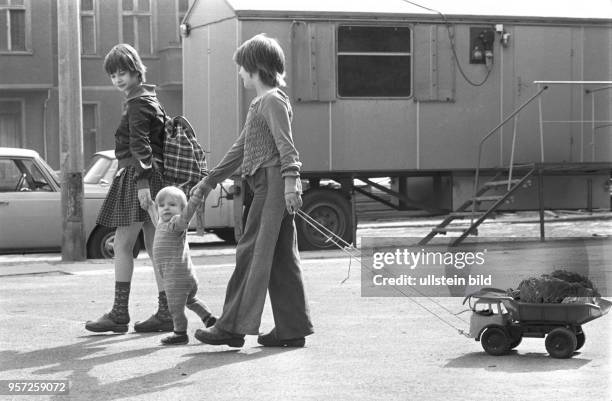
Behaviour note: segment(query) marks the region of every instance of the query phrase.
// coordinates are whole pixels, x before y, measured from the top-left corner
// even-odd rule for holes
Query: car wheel
[[[114,250],[115,228],[111,228],[102,226],[98,226],[90,236],[87,246],[87,257],[93,259],[112,259],[114,256]],[[142,233],[141,231],[134,247],[133,253],[134,259],[139,255],[140,251],[143,247],[143,242]]]

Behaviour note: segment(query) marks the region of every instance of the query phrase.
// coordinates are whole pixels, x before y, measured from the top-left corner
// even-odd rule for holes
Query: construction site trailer
[[[605,0],[577,3],[565,0],[553,3],[540,2],[426,1],[381,0],[373,2],[339,1],[290,1],[192,0],[183,23],[183,109],[209,153],[209,164],[216,165],[240,132],[252,94],[244,90],[231,55],[244,40],[262,32],[279,40],[286,54],[287,89],[294,108],[293,134],[303,165],[305,210],[350,242],[355,228],[354,194],[358,191],[398,209],[421,209],[433,212],[453,211],[474,195],[475,171],[479,172],[481,184],[501,174],[508,179],[508,170],[516,166],[516,174],[535,168],[538,186],[527,180],[496,208],[516,210],[539,209],[543,200],[545,208],[610,208],[609,181],[612,164],[612,91],[606,82],[612,81],[612,6]],[[299,226],[301,244],[307,248],[325,247],[324,239]],[[377,187],[375,177],[391,177],[391,187]],[[570,82],[574,84],[539,84],[535,82]],[[355,186],[357,178],[369,186]],[[393,199],[380,197],[381,191]]]

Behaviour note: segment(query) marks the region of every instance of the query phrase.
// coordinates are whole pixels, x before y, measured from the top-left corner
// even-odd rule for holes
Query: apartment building
[[[85,166],[96,151],[113,148],[115,130],[121,114],[123,97],[112,85],[103,68],[104,55],[117,43],[131,43],[139,52],[147,68],[147,82],[157,85],[158,96],[170,116],[182,112],[182,61],[179,25],[188,8],[188,0],[73,0],[80,3],[82,92],[83,114],[83,145]],[[36,150],[57,170],[60,166],[57,33],[58,29],[57,0],[0,0],[0,146],[29,148]]]

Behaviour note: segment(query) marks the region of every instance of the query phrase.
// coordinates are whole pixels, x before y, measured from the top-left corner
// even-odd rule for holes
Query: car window
[[[104,157],[100,156],[95,156],[83,179],[85,184],[99,184],[101,179],[107,179],[106,176],[108,172],[109,168],[112,164],[112,161]]]
[[[22,177],[16,188],[17,191],[52,191],[53,189],[47,179],[32,159],[16,159],[15,162],[22,174]]]
[[[103,179],[107,181],[107,183],[111,183],[113,180],[115,176],[118,169],[118,160],[114,159],[113,158],[112,162],[105,175]]]
[[[51,174],[56,183],[59,185],[60,181],[60,178],[57,172],[50,167],[47,162],[43,159],[38,159],[39,163],[40,163],[43,165],[43,169],[44,169]],[[37,169],[38,171],[38,166]]]
[[[21,171],[16,164],[13,159],[0,159],[0,192],[14,192],[19,190],[19,182],[22,176],[22,172]]]

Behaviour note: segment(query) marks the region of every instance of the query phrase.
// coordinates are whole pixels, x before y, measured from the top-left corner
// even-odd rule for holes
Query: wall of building
[[[28,0],[25,5],[29,8],[31,48],[22,53],[5,53],[0,56],[0,100],[23,100],[23,132],[19,146],[36,150],[56,169],[60,169],[60,147],[58,89],[57,78],[57,2],[52,0]],[[84,124],[93,122],[95,126],[84,133],[84,166],[88,165],[92,152],[114,148],[114,133],[121,115],[123,95],[111,86],[110,80],[103,68],[104,57],[111,48],[121,40],[121,0],[96,0],[96,54],[82,56],[81,61],[82,100],[88,113],[84,118]],[[154,54],[142,57],[144,64],[148,67],[147,82],[158,85],[158,95],[168,115],[182,114],[182,68],[180,40],[178,33],[178,0],[152,0],[152,19],[154,39]]]

